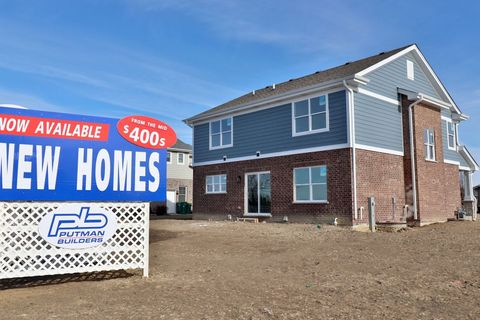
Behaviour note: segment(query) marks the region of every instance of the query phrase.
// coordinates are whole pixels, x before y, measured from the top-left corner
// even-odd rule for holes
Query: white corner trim
[[[445,159],[444,158],[444,163],[449,164],[460,166],[460,162],[458,161],[451,160]]]
[[[366,95],[383,101],[389,103],[396,105],[400,105],[400,102],[397,100],[384,96],[368,90],[362,88],[358,88],[358,93]]]
[[[347,142],[342,144],[331,145],[325,146],[291,150],[287,151],[278,152],[262,154],[257,157],[256,155],[246,156],[240,157],[228,158],[224,161],[225,160],[216,160],[200,162],[194,162],[193,165],[194,167],[199,166],[210,165],[215,164],[228,163],[241,161],[254,160],[275,157],[285,156],[299,154],[315,152],[326,151],[340,149],[348,148],[349,146]]]
[[[470,167],[460,166],[459,165],[459,170],[470,171],[471,171],[471,168]]]
[[[376,147],[360,144],[355,144],[355,146],[356,148],[365,150],[377,152],[384,153],[401,156],[404,156],[404,152],[385,148]]]

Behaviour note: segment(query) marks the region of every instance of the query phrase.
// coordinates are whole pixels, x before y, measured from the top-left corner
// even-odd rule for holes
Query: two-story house
[[[192,157],[192,146],[178,139],[177,142],[171,147],[167,149],[167,213],[175,213],[176,209],[176,203],[183,202],[187,202],[192,203],[193,197],[193,180]]]
[[[462,204],[467,210],[473,210],[472,174],[479,167],[464,145],[459,144],[459,124],[469,118],[458,107],[416,45],[409,45],[340,66],[256,90],[185,120],[193,128],[194,218],[217,218],[224,219],[226,215],[256,217],[279,221],[283,220],[332,223],[336,217],[339,224],[359,226],[368,222],[368,197],[375,197],[377,222],[401,222],[407,220],[413,223],[422,224],[443,221],[453,217]],[[465,189],[462,200],[460,188],[461,180]]]

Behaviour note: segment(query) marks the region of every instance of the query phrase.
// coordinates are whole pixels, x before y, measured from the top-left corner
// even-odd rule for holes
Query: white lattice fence
[[[58,248],[45,241],[38,232],[38,225],[42,217],[48,212],[57,208],[63,203],[31,202],[0,202],[0,279],[33,276],[126,269],[144,269],[144,275],[148,276],[149,220],[149,203],[94,203],[116,214],[118,228],[114,236],[100,246],[84,249],[75,250]]]

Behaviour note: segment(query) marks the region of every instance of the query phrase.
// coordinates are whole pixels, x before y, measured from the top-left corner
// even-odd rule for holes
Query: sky
[[[216,0],[115,0],[49,1],[0,0],[0,103],[18,104],[33,109],[117,117],[135,114],[152,116],[170,124],[182,140],[191,143],[191,131],[182,120],[250,91],[412,43],[417,44],[462,111],[472,118],[460,125],[459,138],[480,161],[480,141],[477,131],[480,126],[480,61],[479,20],[480,3],[476,1],[352,1]],[[475,174],[475,183],[480,183],[480,174]]]

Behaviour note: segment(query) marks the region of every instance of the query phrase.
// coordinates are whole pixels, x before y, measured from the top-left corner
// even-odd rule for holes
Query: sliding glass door
[[[247,214],[253,215],[258,214],[271,214],[271,179],[270,172],[259,172],[257,173],[250,173],[246,174],[246,202]]]

